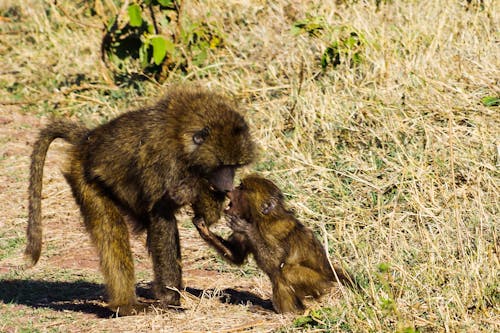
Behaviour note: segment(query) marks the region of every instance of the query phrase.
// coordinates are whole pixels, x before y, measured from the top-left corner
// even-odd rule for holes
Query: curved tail
[[[38,138],[34,145],[31,159],[29,193],[29,215],[27,231],[27,244],[25,254],[29,267],[36,264],[41,254],[42,238],[41,211],[41,197],[43,173],[43,168],[47,152],[51,142],[57,138],[61,138],[74,145],[78,144],[81,139],[87,134],[88,130],[83,124],[63,119],[59,120],[54,120],[41,130]]]

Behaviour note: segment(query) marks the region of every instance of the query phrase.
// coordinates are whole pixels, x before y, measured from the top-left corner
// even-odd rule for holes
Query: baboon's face
[[[228,206],[225,211],[229,216],[233,216],[238,217],[244,219],[251,219],[250,208],[251,203],[248,197],[249,194],[241,183],[238,187],[228,193],[228,197],[230,201]]]
[[[244,178],[239,186],[227,194],[230,201],[229,205],[226,209],[226,214],[239,217],[250,221],[263,218],[268,215],[272,214],[278,206],[283,206],[283,196],[280,190],[270,181],[261,177],[252,175]]]
[[[254,144],[251,138],[247,124],[240,115],[231,110],[225,110],[221,117],[211,121],[202,128],[193,133],[188,148],[191,160],[195,168],[200,170],[201,175],[209,181],[212,190],[224,193],[233,190],[234,186],[233,182],[236,169],[249,163],[254,159]]]

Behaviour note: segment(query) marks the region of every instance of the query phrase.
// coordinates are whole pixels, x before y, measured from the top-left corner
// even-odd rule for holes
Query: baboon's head
[[[239,217],[250,222],[257,221],[279,215],[284,209],[284,200],[283,195],[279,188],[272,182],[259,176],[253,175],[244,178],[239,186],[227,194],[231,202],[226,210],[226,214]]]
[[[198,173],[204,178],[208,180],[213,190],[221,192],[228,192],[234,188],[233,182],[236,169],[251,163],[255,155],[255,145],[251,137],[249,128],[243,117],[232,103],[223,97],[215,94],[201,91],[177,92],[177,96],[171,99],[175,105],[170,106],[183,111],[178,116],[178,121],[181,133],[182,153],[190,169]]]

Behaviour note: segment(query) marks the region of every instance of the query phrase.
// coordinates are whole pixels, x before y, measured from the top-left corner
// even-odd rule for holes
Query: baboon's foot
[[[153,282],[152,287],[154,298],[160,303],[161,307],[165,308],[172,307],[176,307],[180,306],[180,293],[178,290],[181,288],[173,288],[165,287],[165,284],[156,282]]]
[[[160,293],[155,293],[155,294],[161,305],[161,307],[166,308],[173,308],[180,307],[180,294],[178,291],[170,289],[166,289],[168,290],[164,290]]]
[[[153,309],[151,305],[151,304],[140,302],[135,302],[137,303],[118,305],[111,305],[110,304],[109,309],[114,312],[115,317],[128,316],[142,314],[149,312]]]

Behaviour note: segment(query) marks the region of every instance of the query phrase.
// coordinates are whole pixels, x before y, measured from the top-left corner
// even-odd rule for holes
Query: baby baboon
[[[303,299],[307,296],[318,297],[324,293],[334,281],[346,282],[352,285],[352,281],[347,272],[337,266],[333,272],[324,249],[314,235],[312,231],[299,222],[290,211],[286,209],[282,192],[269,180],[256,176],[249,176],[242,180],[241,185],[228,194],[231,201],[226,211],[233,233],[227,241],[210,232],[200,219],[196,223],[203,237],[209,240],[224,257],[236,264],[241,264],[249,252],[253,254],[258,266],[268,275],[272,283],[273,293],[273,306],[277,312],[292,312],[299,311],[304,309]]]
[[[33,266],[39,260],[42,239],[41,216],[41,192],[44,160],[50,144],[55,138],[61,138],[72,144],[69,161],[65,175],[83,215],[85,225],[99,253],[101,268],[107,288],[110,308],[122,314],[131,314],[144,307],[136,299],[134,270],[128,231],[123,215],[129,215],[134,221],[136,230],[147,230],[147,245],[153,261],[154,273],[153,292],[163,305],[180,305],[180,298],[177,290],[181,288],[181,261],[178,230],[174,213],[181,207],[188,204],[192,205],[196,219],[210,225],[220,219],[225,193],[233,188],[233,180],[236,169],[251,162],[254,155],[254,144],[251,139],[247,123],[228,101],[221,96],[187,87],[180,87],[172,90],[155,105],[125,113],[115,119],[92,130],[79,124],[64,120],[54,121],[41,131],[32,154],[30,171],[28,241],[25,253]]]

